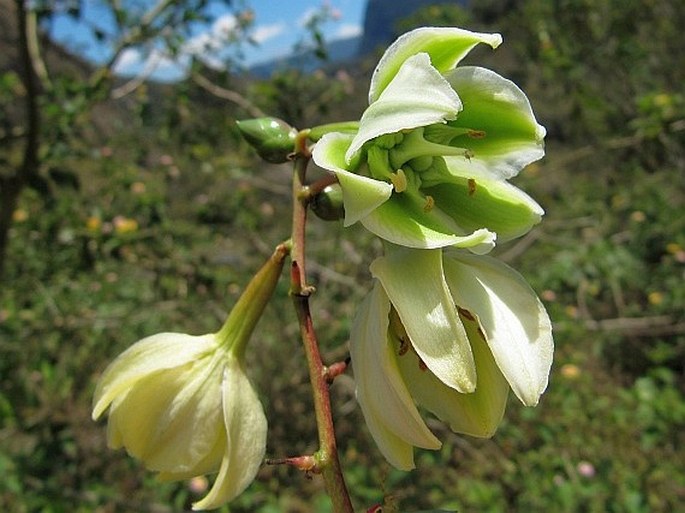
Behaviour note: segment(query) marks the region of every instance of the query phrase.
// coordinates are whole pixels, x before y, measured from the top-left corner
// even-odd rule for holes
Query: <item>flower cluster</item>
[[[425,28],[415,30],[399,38],[384,54],[373,75],[369,97],[370,105],[363,114],[356,133],[328,133],[316,144],[312,156],[318,165],[335,173],[343,191],[345,211],[345,226],[360,221],[367,229],[391,243],[415,248],[462,247],[482,254],[492,248],[496,238],[508,240],[524,234],[541,219],[543,209],[524,192],[506,181],[528,164],[543,157],[544,128],[537,123],[525,94],[512,82],[487,69],[468,66],[454,67],[476,44],[483,42],[495,47],[502,41],[500,35],[474,33],[454,28]]]
[[[500,35],[476,33],[454,28],[421,28],[401,36],[385,53],[374,72],[369,93],[369,106],[361,117],[357,131],[332,132],[323,136],[312,151],[316,164],[334,173],[342,189],[346,226],[359,222],[385,241],[386,255],[370,265],[376,283],[358,312],[350,338],[350,349],[357,387],[357,397],[373,437],[389,462],[401,469],[413,469],[413,446],[436,449],[441,445],[419,415],[417,404],[447,423],[453,431],[481,437],[491,437],[502,419],[510,387],[524,405],[534,406],[547,385],[553,350],[550,319],[538,298],[518,272],[486,255],[496,243],[522,236],[541,220],[543,209],[523,191],[507,181],[544,154],[545,129],[537,123],[526,95],[512,82],[485,68],[457,65],[476,44],[484,43],[496,48],[501,42]]]

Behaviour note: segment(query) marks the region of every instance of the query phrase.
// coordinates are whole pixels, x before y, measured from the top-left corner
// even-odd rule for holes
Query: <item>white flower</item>
[[[192,505],[195,510],[217,508],[236,497],[253,481],[263,460],[266,446],[267,422],[262,406],[244,370],[244,355],[247,342],[274,290],[289,248],[281,244],[272,256],[250,282],[219,332],[200,336],[177,333],[161,333],[140,340],[116,358],[104,372],[94,394],[93,419],[99,419],[109,408],[108,445],[114,449],[122,447],[165,480],[182,480],[209,473],[219,473],[206,497]]]
[[[435,449],[441,445],[421,419],[416,404],[430,411],[449,425],[453,431],[480,437],[491,437],[503,417],[509,387],[525,405],[535,406],[547,385],[553,350],[551,324],[543,305],[522,277],[512,269],[493,258],[466,254],[443,255],[442,250],[415,250],[404,248],[390,248],[390,253],[372,263],[371,270],[378,281],[361,306],[351,331],[350,348],[357,387],[357,397],[372,435],[381,451],[391,464],[405,470],[413,468],[413,446]]]
[[[244,371],[240,360],[220,344],[216,334],[198,336],[176,333],[160,333],[139,341],[122,354],[107,368],[98,385],[94,398],[93,418],[97,420],[109,407],[108,444],[113,449],[125,447],[129,454],[141,460],[148,469],[159,472],[162,479],[176,480],[187,479],[203,474],[219,472],[209,494],[194,505],[194,509],[214,509],[240,494],[253,480],[263,460],[266,444],[267,422],[261,404]]]
[[[369,90],[369,105],[361,117],[357,131],[332,131],[324,135],[314,147],[313,158],[317,165],[334,173],[341,186],[345,212],[345,227],[360,222],[371,232],[391,243],[413,248],[430,249],[450,246],[469,249],[480,254],[488,252],[496,243],[522,236],[541,220],[544,211],[532,198],[506,180],[516,175],[527,165],[543,157],[545,129],[537,122],[527,97],[514,83],[486,68],[457,65],[480,42],[495,48],[502,42],[500,34],[477,33],[450,27],[424,27],[406,33],[393,43],[384,54],[374,72]]]

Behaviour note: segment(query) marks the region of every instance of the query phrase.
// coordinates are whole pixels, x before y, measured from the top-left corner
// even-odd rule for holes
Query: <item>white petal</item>
[[[476,167],[470,168],[462,158],[446,157],[445,161],[450,177],[436,175],[423,179],[422,192],[433,197],[437,208],[439,208],[452,218],[457,219],[460,226],[467,230],[471,230],[484,226],[496,233],[499,241],[504,242],[525,234],[541,220],[544,211],[540,205],[521,189],[500,178],[493,178],[492,173],[484,173]]]
[[[254,479],[263,461],[266,448],[267,422],[262,406],[252,386],[237,359],[230,358],[224,373],[223,386],[223,418],[228,440],[227,445],[219,473],[211,489],[203,499],[193,504],[193,510],[212,509],[217,508],[239,495]]]
[[[427,212],[406,194],[397,194],[364,217],[361,221],[365,228],[383,239],[400,246],[422,249],[432,249],[449,246],[467,248],[479,254],[488,253],[495,245],[496,234],[484,229],[480,229],[468,234],[462,230],[449,218],[437,208]]]
[[[100,417],[115,398],[122,394],[138,380],[146,376],[162,370],[177,367],[200,358],[216,349],[216,340],[214,334],[195,336],[179,333],[160,333],[145,338],[139,341],[118,356],[107,368],[101,377],[94,394],[92,416],[94,420]]]
[[[110,411],[108,427],[108,443],[112,448],[125,447],[129,454],[141,460],[151,470],[169,473],[189,473],[194,475],[217,470],[220,458],[210,454],[213,449],[226,443],[220,411],[221,403],[221,369],[210,356],[169,369],[165,369],[145,376],[126,392],[113,401]]]
[[[428,429],[419,414],[400,375],[390,346],[387,341],[390,305],[388,298],[380,285],[377,282],[372,291],[361,304],[354,321],[350,336],[350,351],[357,389],[357,398],[369,429],[381,452],[392,465],[403,470],[408,470],[414,467],[413,458],[413,446],[435,449],[440,448],[440,443]]]
[[[489,437],[493,435],[502,419],[505,410],[509,389],[509,385],[499,369],[486,342],[478,331],[478,323],[462,317],[468,333],[474,355],[477,373],[477,386],[475,392],[468,394],[462,394],[446,386],[424,367],[420,366],[418,358],[411,351],[397,357],[401,371],[412,395],[419,405],[430,411],[443,421],[449,424],[452,431],[478,437]]]
[[[344,225],[349,226],[366,216],[384,202],[391,196],[393,188],[391,184],[378,180],[347,171],[344,155],[352,140],[352,136],[346,134],[332,133],[324,136],[315,146],[313,152],[313,160],[318,166],[334,172],[342,188],[345,213]]]
[[[350,163],[366,142],[381,135],[399,132],[403,130],[439,123],[455,119],[462,106],[460,99],[446,80],[431,64],[428,54],[420,53],[407,59],[376,101],[371,104],[362,115],[358,132],[347,151],[345,156],[346,162]]]
[[[493,258],[483,256],[479,257],[463,254],[445,257],[445,275],[456,303],[477,315],[485,332],[489,346],[500,369],[508,381],[517,397],[525,404],[531,406],[537,404],[540,396],[547,387],[553,352],[553,343],[550,320],[541,302],[521,275],[509,267]]]
[[[369,103],[376,101],[397,73],[403,63],[413,55],[421,52],[430,55],[432,64],[440,73],[444,73],[456,66],[459,61],[465,57],[473,47],[480,43],[485,43],[496,49],[502,41],[502,37],[498,34],[477,33],[457,28],[447,27],[423,27],[411,31],[399,37],[395,42],[390,45],[380,60],[373,74],[369,94]]]
[[[481,172],[500,179],[508,179],[519,173],[521,169],[544,156],[544,145],[545,129],[537,122],[528,99],[521,89],[511,81],[490,70],[480,67],[464,66],[456,69],[446,76],[452,87],[456,90],[463,102],[464,108],[454,125],[485,131],[485,137],[468,141],[468,147],[474,154],[469,160],[461,159],[461,165],[465,172]],[[452,165],[459,165],[459,161],[452,158]]]
[[[379,258],[371,264],[372,274],[379,279],[397,312],[417,353],[429,369],[446,385],[463,393],[474,392],[476,385],[476,371],[470,344],[464,327],[458,315],[451,295],[443,276],[442,257],[442,250],[416,250],[392,246],[386,246],[386,257]]]

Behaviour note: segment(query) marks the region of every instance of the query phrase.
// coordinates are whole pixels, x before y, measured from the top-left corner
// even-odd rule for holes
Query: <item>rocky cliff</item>
[[[384,46],[391,42],[397,36],[396,25],[398,21],[409,16],[422,7],[430,5],[451,3],[464,7],[468,5],[468,0],[437,1],[433,0],[368,0],[365,14],[363,34],[358,51],[360,55],[365,55],[375,50],[380,46]]]

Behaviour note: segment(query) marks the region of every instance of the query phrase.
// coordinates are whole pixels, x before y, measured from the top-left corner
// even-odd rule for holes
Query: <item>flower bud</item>
[[[344,210],[342,189],[339,184],[333,184],[326,187],[314,197],[311,203],[311,209],[321,220],[332,221],[343,219],[345,214]]]
[[[238,127],[242,135],[248,143],[255,148],[258,154],[265,160],[272,163],[283,163],[287,161],[294,148],[294,141],[297,134],[297,130],[278,118],[268,117],[259,118],[237,121]]]

